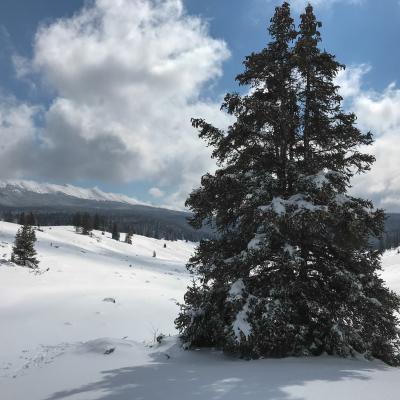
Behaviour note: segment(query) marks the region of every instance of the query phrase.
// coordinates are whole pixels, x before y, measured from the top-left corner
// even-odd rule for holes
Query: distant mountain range
[[[140,202],[133,198],[120,194],[106,193],[97,188],[88,189],[69,185],[58,185],[22,180],[0,181],[0,212],[4,219],[15,219],[20,212],[33,212],[41,225],[61,225],[72,224],[72,215],[77,212],[87,212],[91,214],[98,214],[104,217],[109,225],[116,221],[119,225],[122,232],[130,229],[139,234],[152,237],[171,239],[184,239],[195,241],[212,235],[211,229],[194,230],[187,222],[190,213],[151,206]]]
[[[151,206],[124,195],[104,192],[97,188],[85,188],[69,185],[57,185],[24,180],[9,180],[0,182],[0,216],[7,220],[16,220],[19,213],[33,211],[41,225],[71,225],[73,214],[77,212],[86,212],[103,216],[106,223],[106,228],[110,229],[113,222],[118,223],[121,231],[131,230],[141,235],[158,238],[174,239],[184,239],[192,241],[196,241],[213,236],[212,230],[208,227],[199,230],[195,230],[187,223],[190,213]],[[400,213],[386,213],[385,234],[381,241],[373,240],[374,246],[386,248],[396,247],[400,245]]]
[[[108,193],[104,192],[97,188],[84,188],[71,185],[58,185],[25,180],[8,180],[6,181],[0,181],[0,205],[5,206],[23,207],[42,206],[52,206],[56,205],[65,206],[73,206],[85,200],[97,202],[99,207],[104,202],[120,203],[124,205],[133,205],[144,204],[133,198],[120,194]]]

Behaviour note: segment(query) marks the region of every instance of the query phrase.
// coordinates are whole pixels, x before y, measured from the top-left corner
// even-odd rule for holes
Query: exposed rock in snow
[[[114,298],[110,297],[107,297],[102,300],[105,302],[117,303],[116,302],[116,300]]]

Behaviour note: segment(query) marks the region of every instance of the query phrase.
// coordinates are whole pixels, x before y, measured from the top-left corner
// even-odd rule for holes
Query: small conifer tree
[[[89,235],[92,229],[92,222],[91,217],[89,213],[84,213],[82,216],[81,224],[82,230],[82,234],[85,235]]]
[[[34,226],[36,225],[36,219],[33,213],[34,212],[30,212],[25,218],[25,222],[27,225]]]
[[[119,241],[120,239],[120,232],[119,232],[117,223],[113,223],[112,232],[112,239],[117,240],[115,241]]]
[[[19,214],[18,219],[18,224],[20,225],[24,225],[26,222],[26,216],[24,212],[23,212]]]
[[[100,230],[101,226],[101,220],[99,215],[97,214],[95,214],[93,220],[93,229],[96,230]]]
[[[36,252],[34,246],[36,241],[36,237],[35,233],[33,229],[30,225],[24,224],[17,232],[15,238],[12,255],[11,257],[11,261],[18,265],[25,266],[31,268],[37,268],[39,263],[36,257]]]
[[[127,232],[125,238],[125,243],[130,244],[132,244],[132,234],[129,230],[128,234]]]
[[[75,230],[76,233],[82,233],[82,217],[81,213],[78,212],[74,214],[73,219],[73,223]]]

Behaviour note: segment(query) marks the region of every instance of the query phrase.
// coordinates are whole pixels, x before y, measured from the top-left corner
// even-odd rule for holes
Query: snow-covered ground
[[[321,400],[342,399],[385,400],[400,399],[400,369],[391,368],[377,361],[347,360],[331,357],[246,361],[230,358],[214,350],[184,351],[177,344],[173,321],[179,311],[175,301],[181,301],[190,278],[184,266],[195,245],[181,241],[172,242],[134,236],[132,245],[114,241],[96,231],[93,238],[76,235],[71,227],[48,227],[37,233],[41,274],[36,274],[27,269],[10,265],[5,260],[9,259],[17,225],[0,222],[0,400],[92,400],[176,399]],[[393,289],[400,292],[400,254],[391,250],[384,255],[384,277]],[[154,338],[159,332],[169,336],[160,345],[153,344]],[[115,303],[103,300],[108,298],[115,299]],[[152,257],[155,250],[157,257]]]

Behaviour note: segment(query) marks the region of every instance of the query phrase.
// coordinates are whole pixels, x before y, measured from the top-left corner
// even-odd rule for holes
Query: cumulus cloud
[[[156,198],[160,198],[164,196],[165,194],[165,192],[156,187],[153,187],[149,189],[149,194],[154,197]]]
[[[97,0],[89,3],[73,17],[56,20],[39,28],[34,41],[33,57],[30,61],[18,57],[14,59],[18,77],[26,79],[33,71],[53,94],[53,100],[43,116],[43,127],[37,133],[39,146],[35,147],[36,159],[32,160],[31,173],[51,179],[66,180],[89,179],[131,182],[137,179],[149,179],[161,186],[175,187],[175,193],[187,190],[197,183],[201,174],[213,167],[209,151],[199,139],[190,124],[190,118],[201,116],[220,126],[227,126],[227,116],[220,111],[218,103],[202,98],[203,89],[221,75],[223,62],[229,55],[226,43],[210,37],[207,26],[200,18],[187,15],[180,0]],[[15,157],[15,170],[18,174],[19,165]],[[182,197],[176,202],[182,204]]]
[[[37,132],[34,120],[40,111],[39,107],[19,102],[15,99],[11,97],[0,96],[0,178],[10,178],[10,173],[15,177],[21,177],[29,171],[30,165],[30,149],[34,146],[37,139]],[[18,165],[15,164],[18,159]]]
[[[372,199],[376,206],[392,211],[400,211],[400,106],[400,90],[395,83],[390,83],[383,92],[363,89],[362,82],[363,77],[370,69],[367,65],[353,66],[339,75],[338,82],[343,88],[342,95],[347,97],[347,106],[357,114],[359,127],[364,130],[369,130],[375,135],[375,143],[367,150],[376,156],[376,162],[368,173],[355,177],[353,181],[353,193]]]
[[[336,83],[340,88],[340,94],[346,101],[349,97],[351,101],[354,96],[360,95],[362,84],[362,80],[365,74],[369,72],[371,68],[368,64],[361,64],[359,65],[355,65],[345,69],[340,70],[336,79]]]
[[[203,173],[214,168],[209,152],[190,125],[190,117],[203,117],[219,127],[228,125],[228,117],[219,110],[219,102],[202,98],[203,90],[222,74],[222,63],[230,56],[226,44],[211,37],[206,24],[200,18],[187,15],[180,0],[96,0],[87,3],[83,9],[73,16],[42,25],[35,35],[32,60],[14,56],[17,76],[21,79],[31,79],[35,84],[38,77],[52,96],[52,101],[46,108],[18,102],[13,98],[0,97],[0,178],[31,177],[70,182],[79,179],[128,183],[137,180],[148,180],[154,185],[149,194],[171,207],[181,207],[188,193],[198,182]],[[381,93],[363,89],[363,78],[370,68],[366,65],[352,66],[338,76],[338,80],[348,108],[356,111],[360,128],[374,131],[376,141],[370,150],[378,157],[371,172],[353,180],[353,192],[370,198],[379,206],[400,211],[400,175],[398,158],[400,144],[400,90],[393,82]],[[328,6],[339,0],[317,0],[312,3],[318,6]],[[306,4],[301,0],[292,0],[292,5],[298,7]]]

